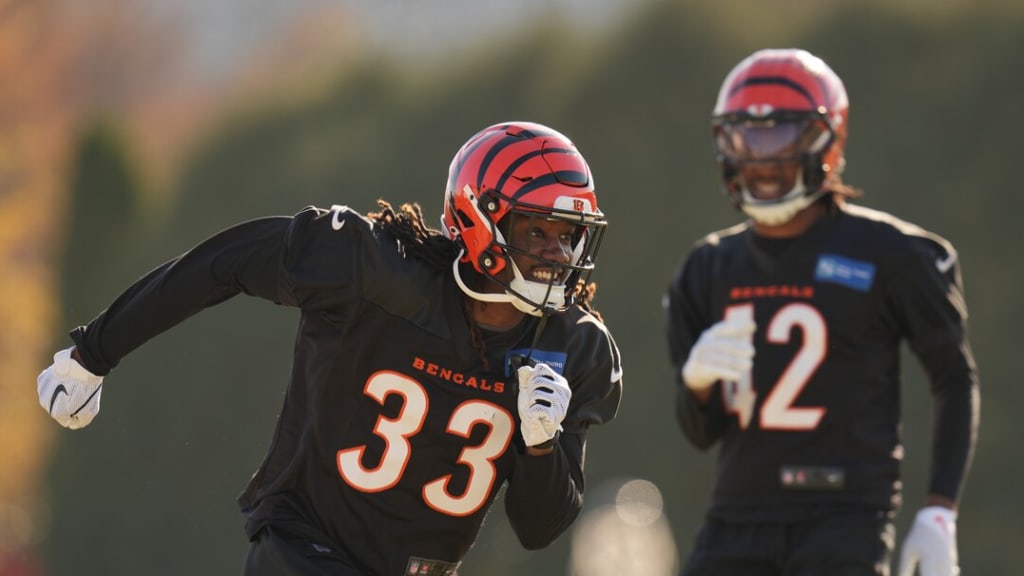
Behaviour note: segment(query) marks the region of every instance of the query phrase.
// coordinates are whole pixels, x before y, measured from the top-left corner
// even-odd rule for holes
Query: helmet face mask
[[[757,222],[770,226],[785,223],[837,184],[845,162],[843,155],[847,133],[848,101],[842,81],[823,61],[805,51],[796,49],[758,51],[742,61],[729,73],[720,90],[712,121],[715,149],[725,190],[737,206]]]
[[[579,280],[586,281],[592,271],[606,222],[597,206],[592,177],[588,166],[573,144],[565,136],[543,125],[525,122],[511,122],[487,127],[464,144],[452,161],[441,220],[443,232],[458,244],[462,254],[452,266],[456,280],[467,295],[481,301],[511,303],[523,312],[538,315],[565,310],[572,302],[573,289]],[[561,223],[560,234],[569,237],[567,253],[555,260],[544,259],[541,248],[531,247],[532,241],[517,242],[512,231],[523,225],[534,233],[543,235],[549,226],[530,222]],[[471,289],[461,276],[459,263],[468,264],[497,290],[481,292]]]
[[[517,297],[520,310],[529,313],[544,312],[540,303],[553,310],[565,309],[567,292],[580,280],[587,281],[594,267],[594,259],[605,228],[579,222],[577,216],[572,214],[542,213],[513,209],[499,224],[499,230],[503,228],[508,230],[496,238],[508,257],[504,289]]]

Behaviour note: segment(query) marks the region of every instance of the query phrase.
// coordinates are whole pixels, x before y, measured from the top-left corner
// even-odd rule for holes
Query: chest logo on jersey
[[[814,277],[816,281],[834,283],[859,291],[865,292],[869,291],[873,283],[876,268],[873,263],[851,259],[832,254],[822,254],[817,261]]]
[[[435,363],[429,362],[419,357],[413,357],[412,367],[421,372],[458,385],[500,394],[505,392],[505,382],[488,380],[487,378],[455,371]]]
[[[565,365],[567,358],[567,354],[560,352],[547,351],[532,349],[518,349],[511,350],[506,354],[505,373],[507,377],[512,377],[520,367],[527,364],[532,365],[540,363],[546,364],[554,370],[558,375],[563,375]]]
[[[814,296],[814,287],[809,285],[767,285],[763,286],[737,286],[730,289],[729,296],[731,300],[749,300],[763,298],[774,298],[779,297],[786,298],[811,300]]]

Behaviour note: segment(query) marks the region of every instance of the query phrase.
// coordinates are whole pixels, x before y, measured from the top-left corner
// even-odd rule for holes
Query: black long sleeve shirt
[[[149,273],[129,288],[89,324],[71,333],[88,370],[105,375],[135,348],[201,310],[243,293],[301,310],[290,385],[268,453],[239,500],[251,537],[268,523],[330,543],[369,575],[405,575],[412,565],[457,565],[473,544],[487,510],[504,483],[509,521],[527,548],[545,547],[569,526],[581,508],[584,488],[583,455],[588,427],[613,419],[622,390],[618,349],[603,323],[578,307],[551,317],[534,345],[535,317],[504,333],[481,331],[485,354],[474,344],[460,292],[449,270],[436,270],[405,254],[394,237],[357,213],[337,205],[330,210],[308,208],[295,216],[258,219],[229,228]],[[550,455],[528,456],[519,434],[514,357],[530,350],[533,359],[548,363],[568,380],[574,394],[558,445]]]

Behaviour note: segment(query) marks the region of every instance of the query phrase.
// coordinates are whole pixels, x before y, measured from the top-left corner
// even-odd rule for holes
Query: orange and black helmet
[[[504,286],[509,296],[506,300],[531,314],[563,310],[571,303],[567,297],[577,280],[589,278],[606,222],[597,204],[592,174],[586,161],[569,139],[554,129],[533,122],[505,122],[488,127],[471,137],[458,151],[451,162],[444,198],[442,225],[444,234],[457,243],[461,251],[459,262],[470,264],[481,275]],[[517,249],[507,243],[507,218],[513,214],[565,221],[577,226],[567,275],[541,287],[520,277],[511,256]],[[461,279],[456,265],[456,277],[470,296],[480,299],[494,299],[467,289]],[[509,281],[508,267],[512,268],[518,280]]]
[[[837,184],[845,163],[844,152],[847,136],[849,102],[843,82],[822,59],[802,49],[764,49],[751,54],[731,70],[721,86],[713,113],[712,122],[715,149],[726,191],[746,212],[765,213],[774,217],[792,212]],[[759,201],[746,194],[740,174],[742,166],[753,163],[773,163],[794,162],[801,168],[801,177],[789,194],[770,201]]]

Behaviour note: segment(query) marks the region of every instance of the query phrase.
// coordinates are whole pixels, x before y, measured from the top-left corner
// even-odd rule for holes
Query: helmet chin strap
[[[564,286],[556,285],[553,281],[544,283],[527,280],[521,273],[514,261],[508,260],[515,276],[509,285],[512,294],[516,295],[512,302],[515,307],[521,311],[536,316],[541,316],[554,310],[560,310],[564,308],[565,302]],[[540,307],[533,303],[543,303]]]
[[[510,303],[522,312],[535,316],[543,316],[552,311],[561,309],[564,305],[564,290],[552,283],[542,283],[526,280],[513,261],[509,258],[509,263],[515,276],[504,293],[484,293],[473,290],[462,279],[458,263],[465,252],[463,248],[453,262],[453,274],[457,284],[464,293],[476,300],[484,302],[497,302]]]
[[[477,300],[487,302],[510,302],[519,310],[529,315],[540,317],[527,356],[515,359],[518,363],[517,368],[521,366],[535,366],[532,356],[544,330],[553,307],[541,308],[508,291],[504,293],[483,293],[475,291],[468,287],[461,277],[459,262],[465,251],[461,248],[459,256],[453,261],[453,274],[457,284],[464,293]],[[510,288],[519,284],[518,288],[530,294],[535,291],[541,290],[549,306],[553,304],[548,298],[558,301],[558,308],[564,307],[564,290],[552,290],[554,283],[543,284],[526,280],[522,275],[515,264],[510,259],[509,263],[512,267],[516,277],[510,284]]]
[[[796,183],[792,189],[780,198],[769,200],[761,200],[754,197],[746,186],[741,187],[741,199],[740,206],[741,210],[758,223],[767,226],[775,226],[783,224],[792,219],[797,213],[811,205],[824,194],[824,189],[820,188],[812,194],[807,194],[807,190],[803,180],[803,172],[801,168],[796,177]]]

